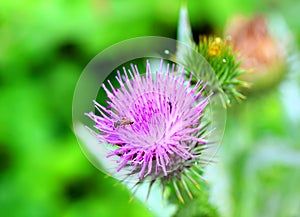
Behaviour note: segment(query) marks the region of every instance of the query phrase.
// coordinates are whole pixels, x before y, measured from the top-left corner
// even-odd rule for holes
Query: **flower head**
[[[276,39],[275,34],[268,30],[272,27],[266,18],[261,15],[257,15],[249,19],[242,16],[234,16],[227,26],[226,33],[230,39],[230,43],[232,44],[234,52],[237,53],[238,57],[241,61],[240,68],[248,72],[241,75],[241,79],[245,80],[251,84],[251,88],[247,91],[260,91],[271,87],[275,85],[280,81],[287,70],[285,70],[286,46],[286,42],[282,37],[285,35],[281,33],[281,41],[280,42]],[[276,24],[281,23],[277,21]],[[281,27],[276,26],[278,29]]]
[[[160,179],[170,180],[175,177],[178,178],[178,173],[184,173],[185,169],[191,167],[194,162],[199,158],[206,143],[203,133],[204,126],[201,122],[204,110],[209,101],[209,96],[204,98],[203,93],[205,86],[202,81],[198,81],[195,85],[191,85],[191,80],[186,80],[184,74],[184,68],[168,64],[164,71],[163,61],[161,61],[160,68],[155,74],[151,72],[150,63],[147,61],[145,74],[140,74],[136,65],[131,65],[131,70],[124,69],[124,74],[122,77],[119,71],[117,78],[120,88],[115,88],[110,81],[108,81],[109,87],[103,84],[108,100],[108,106],[104,106],[94,101],[96,107],[99,112],[99,116],[91,112],[87,114],[95,123],[96,135],[99,142],[107,143],[116,148],[106,157],[117,157],[117,172],[127,167],[130,171],[128,175],[138,174],[139,182],[149,179],[153,181]]]

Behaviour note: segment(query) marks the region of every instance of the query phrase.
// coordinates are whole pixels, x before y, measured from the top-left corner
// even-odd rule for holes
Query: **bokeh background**
[[[94,56],[107,47],[122,40],[138,36],[155,35],[176,38],[177,24],[181,1],[167,0],[162,1],[114,0],[73,0],[27,0],[19,1],[1,0],[0,5],[0,216],[42,216],[133,217],[152,216],[151,212],[138,200],[128,203],[130,192],[120,185],[114,187],[115,180],[108,178],[90,164],[80,149],[72,130],[72,97],[77,80],[85,66]],[[253,93],[242,103],[233,105],[228,111],[227,125],[223,142],[219,155],[221,160],[213,171],[218,171],[217,175],[210,175],[212,186],[212,202],[216,204],[221,215],[227,216],[250,217],[269,216],[300,217],[300,96],[299,61],[297,57],[297,48],[300,44],[300,2],[291,0],[284,1],[276,0],[240,0],[206,0],[204,1],[188,1],[188,8],[195,39],[201,34],[213,33],[222,35],[227,20],[236,14],[252,15],[258,13],[277,14],[284,20],[294,39],[285,76],[279,83],[263,91]]]

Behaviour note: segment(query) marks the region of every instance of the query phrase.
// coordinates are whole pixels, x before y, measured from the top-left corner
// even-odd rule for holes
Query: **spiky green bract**
[[[200,38],[199,46],[193,42],[190,46],[198,53],[179,51],[179,53],[184,53],[180,57],[186,68],[193,72],[196,76],[206,80],[209,84],[206,90],[212,91],[215,93],[221,93],[222,98],[224,107],[230,106],[233,100],[239,101],[245,97],[240,91],[241,88],[250,86],[247,82],[241,81],[238,77],[246,71],[239,69],[240,62],[237,59],[236,54],[232,50],[231,46],[219,37],[208,37],[204,36]],[[196,53],[201,54],[209,64],[205,64],[205,62],[200,60]],[[211,70],[209,67],[213,69],[215,73],[206,73]],[[186,76],[188,77],[191,75],[187,74]],[[194,82],[197,83],[196,79]]]
[[[208,62],[214,70],[217,77],[219,83],[224,93],[225,101],[227,105],[230,105],[233,99],[239,101],[246,97],[238,90],[242,87],[248,87],[248,83],[238,79],[239,75],[240,75],[246,72],[239,68],[240,63],[237,59],[236,53],[234,53],[230,44],[218,37],[214,37],[210,36],[211,37],[201,36],[198,47],[198,51]]]
[[[217,209],[214,205],[209,202],[208,187],[209,186],[205,183],[201,183],[201,190],[197,192],[194,199],[189,201],[188,203],[182,204],[179,206],[177,212],[171,217],[219,217],[219,214]],[[170,201],[175,200],[172,202],[176,203],[175,198],[170,198]]]

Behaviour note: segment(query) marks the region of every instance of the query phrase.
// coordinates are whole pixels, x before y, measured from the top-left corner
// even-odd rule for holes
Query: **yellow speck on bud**
[[[223,45],[223,41],[220,37],[216,37],[212,42],[209,42],[208,51],[209,56],[216,56],[220,55],[220,54],[222,50]]]

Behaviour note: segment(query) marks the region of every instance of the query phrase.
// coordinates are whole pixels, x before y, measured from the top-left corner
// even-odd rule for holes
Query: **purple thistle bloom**
[[[116,170],[119,171],[125,168],[129,168],[130,172],[129,176],[134,174],[138,174],[139,182],[146,180],[147,177],[153,182],[159,178],[165,178],[169,180],[174,177],[179,178],[178,173],[183,172],[186,168],[190,168],[196,162],[198,162],[206,143],[206,140],[203,135],[204,127],[201,121],[205,108],[209,101],[209,96],[204,98],[203,93],[205,86],[202,81],[198,81],[195,85],[191,86],[191,81],[192,77],[187,81],[184,76],[184,68],[167,65],[167,69],[163,70],[163,61],[161,61],[160,68],[156,73],[151,73],[150,63],[147,61],[145,74],[140,74],[136,65],[131,65],[131,71],[124,68],[124,75],[121,76],[119,70],[116,78],[121,87],[117,89],[108,81],[111,91],[103,84],[104,89],[108,98],[108,106],[105,107],[94,101],[95,107],[99,111],[100,117],[91,112],[87,114],[95,123],[96,132],[95,133],[99,142],[107,143],[116,148],[106,157],[118,157]],[[191,176],[187,175],[188,179],[195,184],[194,180]],[[174,184],[176,192],[179,191],[176,184]],[[189,195],[191,193],[186,189]]]

